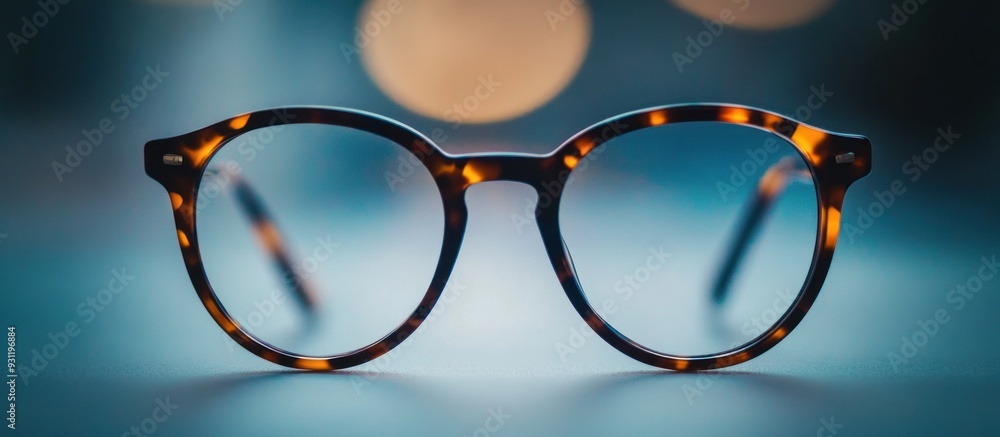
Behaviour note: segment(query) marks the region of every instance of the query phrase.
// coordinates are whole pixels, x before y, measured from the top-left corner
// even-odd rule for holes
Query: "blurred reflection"
[[[793,304],[807,277],[815,248],[818,217],[815,186],[811,178],[799,178],[801,183],[791,185],[791,175],[806,168],[804,160],[788,142],[757,129],[714,123],[684,123],[651,128],[618,137],[571,174],[562,197],[559,220],[586,298],[605,321],[635,342],[662,353],[687,356],[719,353],[744,344],[773,327]],[[722,287],[728,296],[723,306],[713,295],[721,274]],[[767,198],[770,205],[756,199]]]
[[[199,185],[197,232],[206,274],[223,307],[248,333],[274,346],[308,356],[328,356],[361,348],[385,336],[411,315],[426,291],[437,262],[443,236],[443,208],[431,175],[421,167],[408,167],[417,159],[393,142],[368,133],[331,126],[298,124],[254,130],[238,137],[218,151],[208,163],[209,175]],[[401,173],[391,180],[386,175],[390,170]]]
[[[455,124],[499,121],[520,116],[546,103],[562,90],[578,71],[589,45],[591,24],[588,6],[573,2],[521,0],[504,2],[466,2],[454,0],[439,0],[400,3],[396,0],[371,0],[362,8],[357,24],[354,45],[345,49],[359,52],[368,72],[379,87],[394,100],[411,110],[425,116],[446,120]]]
[[[726,9],[732,12],[732,21],[730,25],[741,28],[761,30],[772,30],[801,25],[815,18],[827,10],[833,4],[833,0],[669,0],[675,5],[703,19],[729,21],[723,14]]]
[[[712,297],[716,304],[722,304],[728,295],[730,284],[742,258],[746,255],[748,248],[762,225],[769,211],[790,182],[798,181],[811,184],[811,174],[806,168],[802,160],[786,156],[768,168],[758,183],[757,189],[746,209],[742,214],[736,232],[730,245],[721,268],[715,279],[712,289]]]

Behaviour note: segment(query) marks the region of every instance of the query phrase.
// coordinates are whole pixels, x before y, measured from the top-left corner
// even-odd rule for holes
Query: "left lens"
[[[415,155],[392,141],[370,133],[339,126],[312,124],[294,124],[254,130],[233,139],[211,158],[199,187],[196,215],[198,241],[208,280],[225,310],[245,330],[260,341],[295,354],[315,357],[342,354],[373,344],[408,319],[426,293],[437,264],[444,229],[443,204],[433,178]],[[299,298],[298,284],[303,285],[315,306],[308,308]]]

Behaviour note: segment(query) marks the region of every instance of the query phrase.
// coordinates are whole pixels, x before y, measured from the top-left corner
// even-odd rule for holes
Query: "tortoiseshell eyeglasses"
[[[375,359],[402,343],[427,319],[443,294],[457,259],[467,223],[466,195],[471,186],[492,181],[514,181],[534,190],[522,208],[499,202],[485,205],[510,215],[511,231],[538,228],[547,257],[569,301],[591,330],[619,351],[646,364],[672,370],[701,370],[735,365],[762,354],[790,333],[815,301],[830,266],[836,244],[844,196],[848,186],[871,171],[871,144],[865,137],[828,132],[767,111],[727,104],[691,104],[656,107],[619,115],[585,129],[548,154],[450,154],[413,129],[375,114],[340,108],[299,107],[249,112],[178,137],[150,141],[145,147],[145,172],[168,190],[183,259],[198,296],[216,322],[241,346],[266,360],[295,369],[344,369]],[[555,336],[553,357],[569,359],[580,344]],[[436,129],[431,137],[443,142],[450,130]],[[510,244],[511,238],[499,238],[496,245]]]

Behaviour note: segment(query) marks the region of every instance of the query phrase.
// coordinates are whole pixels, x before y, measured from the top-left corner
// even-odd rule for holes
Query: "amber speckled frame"
[[[215,321],[241,346],[266,360],[293,368],[317,370],[344,369],[372,360],[396,347],[416,330],[439,299],[458,256],[468,216],[464,196],[468,187],[481,182],[504,180],[525,183],[542,195],[545,183],[564,183],[578,162],[594,149],[621,135],[644,128],[674,123],[715,121],[753,127],[774,133],[793,144],[805,162],[817,191],[819,214],[816,247],[808,276],[795,302],[772,328],[740,347],[711,355],[681,356],[663,354],[638,345],[606,323],[587,302],[560,231],[558,216],[561,191],[553,194],[551,205],[536,207],[537,222],[548,257],[565,292],[576,311],[599,336],[621,352],[643,363],[666,369],[689,371],[731,366],[759,356],[784,338],[799,323],[816,299],[830,266],[837,240],[845,191],[851,184],[871,171],[871,143],[865,137],[835,133],[809,126],[768,111],[730,104],[686,104],[649,108],[614,117],[584,129],[547,155],[509,154],[448,155],[429,139],[407,126],[374,114],[341,108],[299,107],[257,111],[240,115],[181,136],[151,141],[145,145],[145,168],[148,175],[167,189],[175,217],[177,234],[186,268],[200,299]],[[226,311],[211,287],[202,263],[195,222],[198,187],[211,157],[227,142],[248,131],[277,125],[306,123],[332,125],[361,130],[395,142],[422,161],[435,180],[444,204],[445,231],[436,270],[426,293],[408,319],[383,338],[363,348],[335,356],[304,357],[278,348],[251,335]],[[765,173],[751,206],[747,209],[711,294],[717,303],[725,298],[729,280],[774,197],[780,194],[792,172],[778,163]],[[279,267],[288,264],[279,233],[249,188],[238,193],[257,233]],[[290,284],[302,304],[308,308],[311,297],[304,284]]]

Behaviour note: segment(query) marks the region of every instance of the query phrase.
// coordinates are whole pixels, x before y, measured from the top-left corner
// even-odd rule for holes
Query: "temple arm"
[[[290,290],[295,299],[308,314],[312,314],[316,306],[316,293],[308,286],[307,282],[294,271],[292,260],[277,228],[257,192],[239,175],[227,174],[233,181],[237,202],[240,208],[251,222],[258,241],[269,255],[282,278],[282,284]],[[213,170],[209,170],[205,173],[218,173]]]
[[[789,183],[796,178],[809,177],[809,172],[802,165],[801,160],[787,156],[771,166],[761,178],[750,203],[745,210],[736,230],[736,235],[725,256],[724,261],[718,272],[711,290],[711,297],[715,304],[722,304],[728,296],[732,280],[746,254],[747,250],[763,223],[772,206],[783,192]]]

